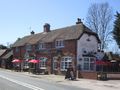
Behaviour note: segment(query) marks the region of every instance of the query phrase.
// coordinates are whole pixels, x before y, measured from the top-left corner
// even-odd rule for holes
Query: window
[[[84,70],[89,70],[89,58],[84,58]]]
[[[27,44],[26,47],[26,51],[31,51],[32,50],[32,46],[29,44]]]
[[[64,47],[64,41],[62,40],[57,40],[55,43],[55,47],[58,48]]]
[[[40,60],[39,65],[40,68],[42,69],[46,69],[46,65],[47,59],[46,57],[42,57],[38,60]]]
[[[40,67],[46,67],[46,62],[45,61],[41,61],[40,63]]]
[[[57,58],[55,56],[53,59],[53,69],[56,70],[57,70],[58,65],[57,60]]]
[[[38,49],[41,50],[39,49],[44,49],[45,47],[45,43],[39,43]]]
[[[84,60],[84,64],[83,68],[84,70],[88,70],[92,71],[96,69],[95,68],[94,58],[90,57],[85,57]]]
[[[19,48],[17,46],[15,49],[15,52],[19,52]]]
[[[24,61],[24,69],[28,69],[29,67],[28,63],[28,59],[27,59],[25,60]]]
[[[94,58],[90,58],[90,70],[95,70],[95,67]]]
[[[72,58],[70,57],[63,57],[61,61],[61,71],[67,71],[67,67],[68,69],[69,67],[72,63]]]

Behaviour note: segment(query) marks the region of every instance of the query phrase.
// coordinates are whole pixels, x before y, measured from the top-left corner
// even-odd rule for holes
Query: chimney
[[[17,39],[18,41],[22,39],[20,38]]]
[[[45,24],[43,27],[44,27],[44,32],[50,32],[50,24],[46,23]]]
[[[80,18],[77,18],[77,20],[76,24],[81,24],[82,22]]]
[[[34,35],[36,33],[33,31],[31,31],[31,35]]]

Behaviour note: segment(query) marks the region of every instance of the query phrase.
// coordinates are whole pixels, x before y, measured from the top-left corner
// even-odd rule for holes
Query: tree
[[[7,49],[7,47],[3,45],[0,45],[0,49]]]
[[[87,19],[86,17],[88,27],[93,31],[97,33],[101,41],[100,49],[102,50],[106,48],[107,42],[108,42],[110,38],[110,34],[113,32],[111,30],[113,29],[110,29],[110,25],[112,18],[113,14],[112,16],[112,10],[109,5],[108,3],[103,3],[97,4],[95,3],[91,5],[88,10]]]
[[[116,42],[120,49],[120,13],[117,12],[115,16],[116,16],[116,19],[114,23],[113,36]]]

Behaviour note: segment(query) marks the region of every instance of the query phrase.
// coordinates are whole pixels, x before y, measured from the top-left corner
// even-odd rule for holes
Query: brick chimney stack
[[[46,23],[45,24],[43,27],[44,27],[44,32],[50,32],[50,24]]]

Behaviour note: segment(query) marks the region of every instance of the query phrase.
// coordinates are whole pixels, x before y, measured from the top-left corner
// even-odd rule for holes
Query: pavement
[[[82,88],[93,90],[120,90],[120,80],[112,80],[102,81],[90,79],[77,79],[73,81],[74,80],[67,80],[66,81],[65,76],[59,75],[53,75],[55,74],[47,75],[37,75],[30,73],[26,72],[22,72],[23,74],[28,75],[32,77],[39,78],[39,79],[43,79],[53,82],[64,85],[68,85]]]
[[[40,79],[48,80],[50,82],[54,82],[58,84],[66,85],[70,86],[68,85],[73,86],[83,88],[91,90],[120,90],[120,80],[112,80],[102,81],[90,79],[85,79],[77,78],[77,79],[73,81],[74,80],[67,80],[66,81],[65,76],[59,75],[49,74],[51,75],[38,75],[26,72],[16,72],[14,73],[19,73],[30,76],[31,77],[32,77]]]

